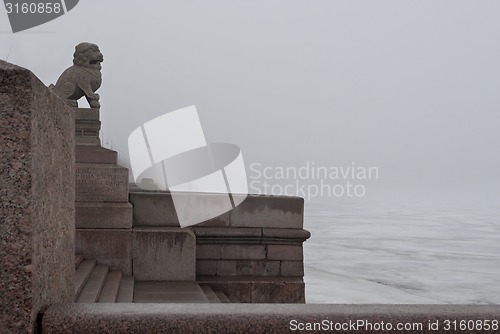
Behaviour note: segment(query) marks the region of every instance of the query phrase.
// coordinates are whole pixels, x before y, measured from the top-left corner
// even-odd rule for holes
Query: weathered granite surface
[[[241,275],[237,276],[197,276],[197,282],[201,285],[205,285],[210,287],[214,290],[221,291],[230,298],[236,299],[242,303],[305,303],[305,286],[302,277],[268,276],[254,276],[250,275],[246,276]]]
[[[83,229],[110,229],[119,228],[123,229],[128,228],[132,228],[132,207],[130,203],[96,202],[76,202],[75,213],[76,211],[75,220],[76,229],[82,228]]]
[[[76,201],[81,202],[97,202],[101,201],[108,202],[128,202],[128,169],[115,164],[104,164],[78,163],[76,166]]]
[[[75,152],[75,163],[93,163],[116,164],[117,162],[117,152],[112,150],[107,149],[100,146],[90,145],[76,145]],[[76,125],[78,126],[78,122]]]
[[[309,333],[330,332],[351,334],[366,333],[419,333],[424,334],[433,333],[478,333],[482,331],[466,331],[456,330],[444,331],[444,320],[483,319],[500,319],[500,306],[494,305],[331,305],[219,304],[73,304],[52,306],[46,311],[42,320],[43,333],[61,334],[82,333],[208,333],[290,333],[305,332]],[[297,323],[320,323],[325,320],[328,324],[347,324],[344,330],[313,330],[307,331],[293,330],[293,320]],[[394,326],[392,331],[384,330],[370,330],[365,327],[355,327],[348,324],[362,320],[366,323],[389,323]],[[422,323],[422,329],[402,330],[395,329],[398,323]],[[438,332],[429,328],[428,323],[439,321],[440,326]]]
[[[302,229],[304,217],[304,199],[299,197],[283,196],[257,195],[248,195],[244,201],[230,212],[230,226],[237,227],[252,227],[275,228],[291,228]],[[234,195],[235,198],[242,195]]]
[[[38,312],[50,304],[73,301],[74,295],[74,204],[75,198],[74,177],[74,120],[72,111],[37,78],[28,70],[0,61],[0,251],[0,332],[5,333],[32,333]]]
[[[302,279],[304,272],[302,243],[311,236],[308,231],[300,228],[234,227],[218,227],[196,226],[192,228],[196,235],[197,245],[196,251],[197,255],[196,265],[197,281],[205,283],[215,290],[222,291],[229,297],[234,297],[242,302],[261,303],[305,303],[305,286]],[[266,202],[261,200],[263,207]],[[270,198],[271,204],[275,198]]]
[[[242,228],[263,228],[286,229],[303,229],[304,203],[303,198],[295,197],[263,195],[255,195],[249,194],[241,204],[232,210],[221,215],[195,225],[197,227],[219,227],[228,226]],[[171,194],[167,192],[144,191],[131,186],[130,201],[134,207],[134,225],[146,226],[180,226],[175,210]],[[204,194],[199,198],[218,198],[222,194]],[[235,197],[240,197],[243,195],[232,195]],[[211,203],[207,199],[206,203]]]
[[[176,227],[180,226],[171,195],[166,193],[142,192],[130,192],[129,197],[131,202],[134,207],[133,216],[134,226],[169,226]]]
[[[122,270],[124,275],[132,275],[132,229],[76,229],[75,244],[76,253],[81,255],[85,258],[90,259],[95,259],[98,263],[110,266],[110,270]]]
[[[101,127],[100,116],[100,109],[96,108],[73,108],[75,115],[75,128],[76,138],[75,136],[76,145],[81,146],[89,146],[100,147],[101,143],[99,135]],[[76,162],[94,162],[92,161],[88,161],[84,156],[82,160],[81,151],[77,147],[76,154]]]
[[[195,281],[196,275],[196,238],[194,234],[190,229],[175,227],[155,227],[145,226],[143,227],[134,227],[133,232],[133,249],[132,253],[133,263],[133,273],[137,281]]]

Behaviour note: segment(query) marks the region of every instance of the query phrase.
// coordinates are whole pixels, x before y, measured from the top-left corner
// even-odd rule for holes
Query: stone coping
[[[301,332],[298,327],[317,324],[325,326],[345,326],[345,330],[337,330],[333,327],[329,332],[356,333],[469,333],[484,331],[445,330],[445,320],[456,321],[458,325],[461,320],[491,320],[500,320],[500,305],[341,305],[241,304],[62,304],[49,307],[42,316],[42,333],[176,333],[288,333]],[[395,330],[399,324],[413,326],[422,326],[422,328],[414,327],[410,330]],[[435,324],[438,320],[439,330],[429,329],[429,323]],[[384,329],[375,329],[383,323]],[[307,333],[321,332],[319,330],[311,330]],[[390,323],[392,331],[386,330]],[[368,328],[371,323],[372,329]],[[499,331],[488,331],[494,333]]]
[[[246,196],[256,198],[267,198],[286,199],[290,199],[303,200],[303,198],[298,196],[281,195],[263,194],[256,194],[250,193],[246,195],[239,193],[233,193],[234,196]],[[139,188],[135,183],[129,183],[129,188],[131,193],[140,193],[157,194],[161,195],[162,194],[171,194],[172,192],[168,190],[165,191],[161,190],[151,190]],[[195,192],[198,194],[215,195],[220,195],[224,193],[204,192]],[[176,191],[172,193],[184,194],[188,194],[191,192],[185,191]]]
[[[235,242],[239,243],[243,241],[247,243],[298,243],[300,244],[308,239],[311,235],[309,231],[302,229],[291,228],[287,229],[283,228],[259,228],[255,227],[251,228],[237,227],[200,227],[194,226],[192,228],[197,238],[197,244],[214,243],[231,243]]]
[[[117,164],[118,152],[98,146],[80,145],[76,145],[75,150],[75,163],[88,163],[111,164]]]

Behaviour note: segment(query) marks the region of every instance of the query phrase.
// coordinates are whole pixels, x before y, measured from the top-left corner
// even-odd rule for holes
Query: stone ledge
[[[193,230],[198,238],[215,237],[219,238],[220,237],[240,237],[261,238],[262,234],[262,229],[258,228],[243,228],[221,227],[192,227]]]
[[[116,151],[111,150],[98,146],[88,146],[76,145],[75,150],[75,163],[94,163],[113,164],[117,164],[117,157],[118,155]]]
[[[311,236],[310,232],[304,229],[286,228],[260,228],[256,227],[252,228],[234,227],[192,227],[193,230],[197,237],[197,244],[221,244],[242,243],[265,244],[289,244],[300,245]]]
[[[311,236],[310,232],[304,229],[295,229],[273,228],[262,228],[262,234],[263,238],[276,239],[295,239],[303,241],[307,240]]]
[[[330,305],[223,304],[60,304],[49,307],[44,313],[42,319],[42,333],[62,334],[81,333],[131,333],[207,333],[291,333],[290,322],[293,319],[301,323],[311,323],[320,322],[325,319],[334,323],[346,323],[364,320],[372,323],[392,323],[395,327],[397,323],[422,323],[423,329],[412,332],[426,334],[440,332],[427,329],[427,322],[439,320],[441,325],[445,319],[457,320],[468,319],[498,319],[500,315],[500,306],[495,305]],[[341,332],[350,334],[368,332],[359,327],[358,330],[346,330]],[[373,330],[369,333],[388,333],[383,330]],[[446,333],[463,333],[463,331],[450,331]]]

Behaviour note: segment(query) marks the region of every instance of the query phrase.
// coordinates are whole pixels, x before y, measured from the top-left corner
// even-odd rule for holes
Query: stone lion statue
[[[50,87],[56,95],[65,100],[68,105],[72,107],[78,107],[77,100],[85,96],[91,108],[100,108],[99,96],[96,92],[101,85],[102,81],[101,68],[101,62],[103,62],[103,56],[96,44],[84,42],[76,45],[73,62],[74,65],[65,70],[58,79],[55,85],[50,85]]]

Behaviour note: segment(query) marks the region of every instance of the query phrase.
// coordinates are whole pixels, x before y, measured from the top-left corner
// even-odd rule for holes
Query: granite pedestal
[[[131,257],[132,241],[132,207],[128,200],[128,169],[117,164],[117,152],[101,147],[99,136],[100,125],[99,116],[99,109],[74,108],[74,112],[76,119],[76,213],[75,217],[76,225],[76,253],[90,259],[96,259],[99,263],[107,265],[113,270],[120,270],[126,275],[132,274],[132,261]]]

